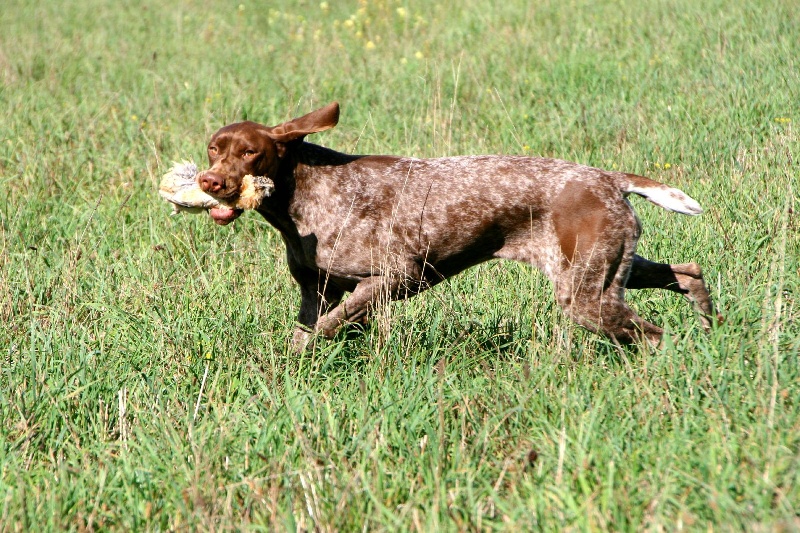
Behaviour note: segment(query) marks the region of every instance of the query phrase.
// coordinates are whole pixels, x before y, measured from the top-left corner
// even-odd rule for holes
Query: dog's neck
[[[286,154],[282,159],[277,172],[273,180],[275,184],[275,191],[270,197],[266,198],[257,210],[266,220],[280,231],[285,238],[292,238],[297,235],[296,224],[290,213],[292,203],[296,196],[307,190],[306,184],[310,184],[315,180],[324,179],[332,174],[328,172],[318,172],[319,167],[335,167],[348,164],[359,159],[364,156],[346,154],[301,140],[286,144]]]

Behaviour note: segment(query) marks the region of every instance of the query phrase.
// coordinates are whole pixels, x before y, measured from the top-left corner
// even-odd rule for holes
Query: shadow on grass
[[[376,324],[366,325],[351,325],[344,328],[330,341],[319,339],[313,349],[302,356],[319,373],[334,375],[344,372],[367,372],[377,359],[390,364],[407,366],[440,364],[442,360],[466,369],[520,360],[528,356],[531,330],[509,320],[494,320],[479,322],[474,320],[445,323],[441,322],[411,321],[400,319],[387,334],[381,332]]]
[[[390,328],[383,327],[379,318],[366,325],[352,324],[341,329],[332,340],[318,339],[314,346],[294,359],[292,373],[308,370],[319,379],[341,378],[344,374],[383,373],[396,368],[433,367],[441,364],[468,373],[492,373],[507,364],[534,365],[600,365],[611,370],[634,366],[644,358],[654,357],[659,351],[645,345],[618,345],[611,340],[584,330],[558,313],[550,320],[530,319],[515,312],[510,317],[495,312],[481,318],[479,310],[471,317],[456,316],[437,310],[420,315],[398,314],[392,318]],[[682,341],[675,346],[668,344],[665,350],[681,350]]]

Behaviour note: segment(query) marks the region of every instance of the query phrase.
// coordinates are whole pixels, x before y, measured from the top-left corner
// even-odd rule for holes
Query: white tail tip
[[[659,184],[658,186],[635,187],[630,187],[627,192],[633,193],[641,196],[653,203],[665,209],[687,215],[697,215],[702,214],[703,210],[699,203],[682,191],[678,189]]]

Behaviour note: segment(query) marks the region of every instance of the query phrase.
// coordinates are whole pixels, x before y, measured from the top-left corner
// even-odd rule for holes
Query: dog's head
[[[197,179],[201,189],[208,194],[228,203],[234,203],[240,194],[244,177],[248,175],[275,178],[281,159],[286,156],[288,144],[302,139],[307,135],[332,128],[337,124],[339,115],[339,105],[335,102],[308,114],[273,127],[269,127],[249,121],[230,124],[220,129],[212,136],[208,146],[209,169],[199,174]],[[213,219],[219,224],[228,224],[240,215],[242,211],[228,208],[216,208],[209,211]]]

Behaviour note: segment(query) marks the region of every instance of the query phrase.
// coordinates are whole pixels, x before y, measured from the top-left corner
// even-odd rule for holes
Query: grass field
[[[800,150],[800,12],[790,0],[411,1],[156,2],[4,0],[0,20],[0,530],[546,530],[800,530],[800,246],[797,197]],[[691,308],[676,295],[647,290],[628,297],[640,314],[668,327],[675,341],[661,350],[624,350],[569,323],[555,304],[548,280],[524,265],[494,262],[479,266],[414,299],[385,306],[363,334],[343,335],[299,357],[287,348],[299,302],[278,233],[252,212],[222,229],[205,216],[171,216],[155,189],[171,161],[190,158],[202,163],[209,134],[223,124],[244,118],[274,124],[337,99],[343,106],[339,127],[309,139],[342,151],[430,156],[489,153],[545,155],[644,174],[684,189],[707,209],[700,218],[682,217],[633,199],[644,226],[640,252],[653,260],[701,263],[726,322],[705,336]]]

